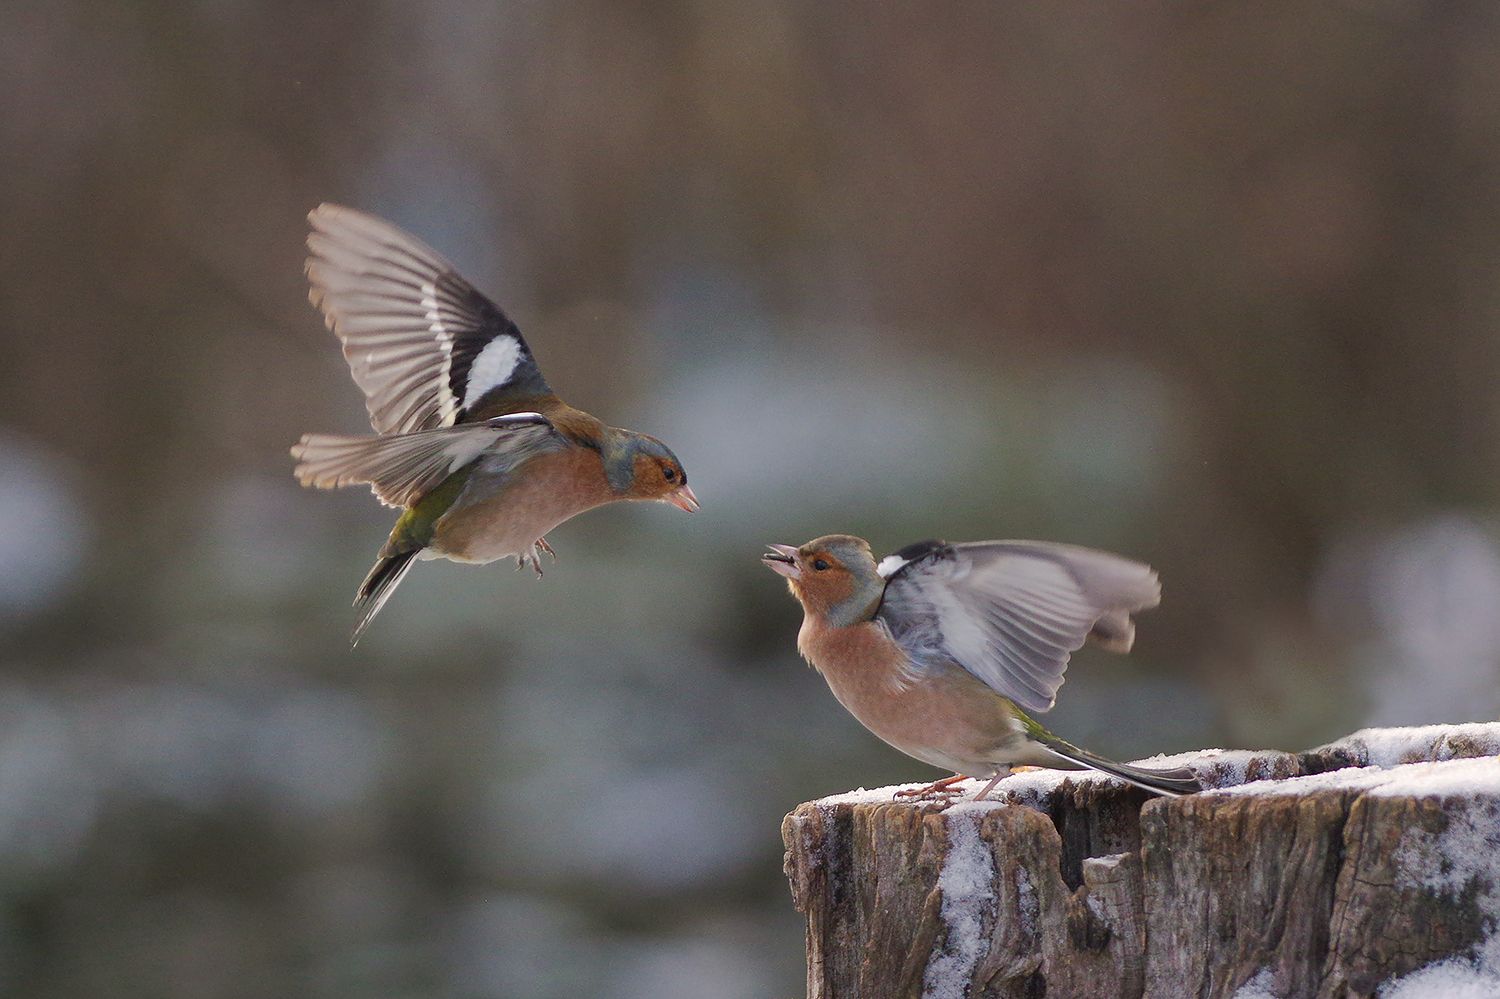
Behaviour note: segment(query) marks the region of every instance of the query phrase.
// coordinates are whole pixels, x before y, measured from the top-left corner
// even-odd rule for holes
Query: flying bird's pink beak
[[[801,578],[801,569],[796,563],[797,549],[791,546],[776,544],[768,545],[769,550],[761,557],[764,564],[777,573],[790,579],[797,580]]]
[[[666,501],[686,512],[693,513],[699,510],[701,504],[687,483],[669,493],[664,497]]]

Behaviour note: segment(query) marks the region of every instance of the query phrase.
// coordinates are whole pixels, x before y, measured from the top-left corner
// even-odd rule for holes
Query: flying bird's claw
[[[535,543],[535,548],[539,549],[549,555],[554,563],[557,561],[557,554],[544,537],[538,539]]]
[[[556,557],[544,540],[533,543],[527,551],[516,556],[517,572],[529,565],[535,573],[537,578],[541,578],[544,574],[540,559],[540,551],[545,550],[553,556],[554,562]]]

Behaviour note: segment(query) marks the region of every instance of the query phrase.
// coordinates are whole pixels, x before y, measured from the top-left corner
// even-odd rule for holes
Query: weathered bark
[[[1348,796],[1340,791],[1313,794],[1222,799],[1212,795],[1184,799],[1165,809],[1153,803],[1142,815],[1148,934],[1148,984],[1153,995],[1227,996],[1269,967],[1279,995],[1311,996],[1316,993],[1323,959],[1327,955],[1330,914],[1342,850],[1342,836]]]
[[[1499,724],[1363,733],[1304,754],[1210,752],[1188,760],[1215,791],[1177,799],[1151,798],[1108,778],[1044,772],[1006,779],[990,803],[892,802],[890,790],[856,793],[802,805],[782,824],[794,904],[807,916],[808,999],[1055,997],[1233,997],[1242,987],[1281,998],[1371,996],[1379,985],[1451,957],[1476,961],[1474,974],[1500,973],[1500,938],[1500,819]],[[1449,761],[1396,767],[1421,758]]]

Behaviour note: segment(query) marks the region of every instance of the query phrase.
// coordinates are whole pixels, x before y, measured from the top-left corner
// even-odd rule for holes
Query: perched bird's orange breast
[[[984,775],[984,764],[995,761],[1000,750],[1015,741],[1018,734],[1012,704],[960,668],[917,669],[881,624],[871,620],[846,627],[834,627],[813,616],[805,617],[798,641],[799,651],[822,673],[836,699],[875,735],[906,754],[936,765],[977,776]]]

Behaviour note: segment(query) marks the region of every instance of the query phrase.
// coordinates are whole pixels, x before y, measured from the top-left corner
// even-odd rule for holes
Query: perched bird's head
[[[876,562],[868,543],[863,539],[849,535],[828,535],[810,541],[796,548],[786,545],[771,545],[761,559],[767,567],[787,578],[790,590],[801,603],[809,616],[822,618],[839,627],[869,619],[879,605],[885,583],[876,570]]]
[[[615,445],[606,451],[604,457],[606,475],[612,487],[627,500],[656,500],[669,503],[687,512],[696,512],[701,505],[687,483],[686,473],[681,463],[669,448],[657,438],[628,431],[619,431]]]

